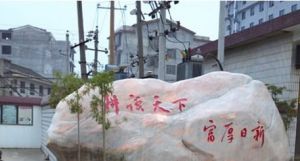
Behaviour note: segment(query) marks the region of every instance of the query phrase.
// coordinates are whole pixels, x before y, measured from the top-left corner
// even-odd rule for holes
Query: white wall
[[[3,148],[40,148],[41,146],[41,110],[40,106],[33,106],[33,125],[31,126],[17,125],[4,125],[0,124],[0,147]]]
[[[50,108],[50,106],[48,105],[42,107],[42,129],[41,134],[42,132],[41,143],[42,143],[41,146],[42,151],[46,154],[45,155],[49,157],[50,161],[56,161],[56,158],[50,150],[46,147],[48,142],[48,134],[47,132],[52,120],[52,118],[55,112],[55,109]]]

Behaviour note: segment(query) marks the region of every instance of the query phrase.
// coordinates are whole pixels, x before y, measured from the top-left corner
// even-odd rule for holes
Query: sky
[[[76,1],[64,0],[17,0],[1,0],[0,20],[0,29],[6,29],[18,27],[25,25],[30,25],[45,29],[53,34],[56,40],[65,40],[66,31],[69,30],[71,44],[78,43],[78,31],[77,10]],[[180,21],[181,25],[197,33],[197,35],[210,37],[210,40],[216,40],[218,33],[219,1],[215,0],[182,0],[177,4],[172,3],[170,11],[172,19],[176,21]],[[88,31],[95,30],[95,26],[99,25],[99,45],[100,49],[108,48],[109,26],[109,9],[97,9],[97,5],[99,2],[101,7],[109,7],[110,3],[109,1],[83,0],[83,16],[85,36],[87,35]],[[115,29],[119,28],[123,25],[133,25],[136,21],[136,15],[130,15],[130,11],[135,8],[135,1],[131,0],[115,0],[115,7],[122,8],[126,5],[127,7],[125,11],[115,10]],[[76,48],[75,63],[76,67],[74,71],[79,72],[79,50]],[[101,64],[107,64],[107,55],[100,53],[99,60]],[[148,13],[151,11],[149,5],[145,3],[142,3],[142,9],[143,13]],[[93,60],[93,51],[87,51],[87,61],[91,63]],[[86,44],[93,49],[93,42]],[[146,20],[151,20],[149,16],[145,15]],[[169,18],[169,14],[167,14],[167,18]]]

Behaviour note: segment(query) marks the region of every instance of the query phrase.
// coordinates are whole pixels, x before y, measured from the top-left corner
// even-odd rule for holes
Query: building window
[[[0,120],[0,124],[13,125],[33,125],[33,108],[30,106],[25,106],[7,105],[1,105],[0,108],[0,118],[3,118],[1,119]]]
[[[116,48],[120,47],[121,45],[121,34],[116,34],[115,38],[116,36],[115,42]]]
[[[261,13],[264,9],[264,2],[260,2],[259,5],[259,10]]]
[[[250,24],[250,27],[253,27],[254,25],[254,23],[252,21]]]
[[[291,6],[291,11],[293,12],[297,10],[297,4],[295,4]]]
[[[149,36],[149,42],[148,40],[150,48],[155,51],[158,51],[159,41],[159,36],[156,36],[152,37],[154,36]]]
[[[283,16],[284,14],[284,9],[283,9],[279,11],[279,16]]]
[[[15,79],[11,81],[12,90],[15,91],[17,90],[17,85],[18,87],[17,80]]]
[[[243,5],[245,5],[247,1],[243,1],[243,3],[242,1]]]
[[[272,20],[273,18],[273,14],[269,15],[269,20]]]
[[[17,107],[14,105],[3,105],[1,111],[2,109],[2,122],[0,123],[5,124],[13,125],[17,124]]]
[[[2,48],[2,54],[11,54],[11,46],[5,45],[3,45]]]
[[[166,74],[168,74],[175,75],[176,71],[176,65],[166,65]]]
[[[269,7],[273,7],[274,5],[274,1],[269,1]]]
[[[259,24],[262,24],[263,22],[263,18],[259,19]]]
[[[20,83],[20,93],[25,93],[25,83],[26,82],[22,81]]]
[[[242,13],[242,20],[244,20],[246,16],[246,14],[244,10]]]
[[[167,49],[166,60],[176,60],[176,49]]]
[[[2,35],[2,39],[7,40],[11,40],[11,33],[9,32],[3,32]]]
[[[242,26],[241,29],[242,32],[245,28],[245,26]]]
[[[226,27],[229,32],[231,29],[231,25],[229,25]]]
[[[39,96],[43,96],[44,95],[43,90],[44,92],[44,89],[42,85],[40,85],[39,88]]]
[[[253,6],[250,10],[250,16],[253,16],[254,14],[254,8]]]
[[[34,95],[35,93],[35,88],[34,84],[30,83],[30,95]]]
[[[33,112],[32,109],[33,111],[32,107],[26,106],[19,106],[18,109],[18,124],[21,125],[31,125],[33,124],[32,119],[32,114]]]
[[[51,92],[51,88],[48,88],[47,91],[47,93],[49,96]]]

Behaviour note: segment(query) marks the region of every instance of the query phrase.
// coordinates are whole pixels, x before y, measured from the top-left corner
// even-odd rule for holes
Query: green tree
[[[71,113],[76,113],[77,115],[77,149],[78,147],[77,160],[79,161],[81,160],[80,151],[80,127],[79,129],[80,123],[80,113],[82,113],[82,107],[80,103],[81,96],[78,91],[78,90],[84,83],[84,81],[74,74],[64,75],[63,77],[63,75],[59,73],[54,73],[56,80],[52,85],[51,93],[50,94],[49,103],[51,107],[55,108],[58,103],[62,100],[67,102],[68,105],[70,109]],[[74,92],[75,90],[75,97],[68,100],[65,100],[65,97]]]
[[[112,85],[114,78],[114,72],[104,72],[100,73],[96,73],[92,78],[85,81],[81,79],[76,75],[72,74],[63,76],[59,73],[55,73],[57,80],[52,86],[52,90],[50,95],[49,102],[52,107],[56,107],[57,104],[61,101],[66,101],[70,109],[71,113],[77,113],[77,130],[78,136],[77,134],[78,152],[78,161],[80,161],[80,136],[79,138],[80,130],[80,113],[82,113],[82,104],[81,106],[80,101],[83,95],[88,94],[91,90],[95,90],[97,93],[97,95],[93,95],[90,103],[92,115],[95,119],[98,124],[102,124],[103,133],[102,137],[103,145],[103,152],[102,157],[103,155],[102,161],[106,161],[105,144],[105,131],[110,127],[110,123],[108,119],[106,119],[106,113],[107,113],[105,105],[105,97],[111,95],[113,91]],[[85,83],[87,88],[81,93],[77,90]],[[72,98],[67,100],[64,98],[75,91],[75,96]]]
[[[109,111],[106,111],[105,102],[105,97],[112,95],[113,91],[113,87],[112,84],[114,79],[114,75],[113,72],[104,72],[102,73],[98,73],[90,80],[89,81],[87,85],[88,86],[87,91],[90,91],[91,89],[96,91],[97,95],[94,94],[92,97],[92,101],[90,103],[91,108],[93,116],[98,124],[102,124],[102,149],[103,147],[102,154],[102,161],[106,161],[106,151],[105,140],[106,135],[105,130],[106,130],[110,127],[110,123],[108,119],[106,117],[106,113]]]
[[[283,94],[283,92],[287,89],[284,87],[278,87],[274,85],[266,84],[266,85],[268,89],[271,94],[272,98],[274,101],[280,113],[285,126],[286,130],[288,129],[293,118],[297,116],[297,112],[295,108],[296,108],[297,99],[293,99],[288,101],[286,100],[281,100],[280,101],[279,96]]]

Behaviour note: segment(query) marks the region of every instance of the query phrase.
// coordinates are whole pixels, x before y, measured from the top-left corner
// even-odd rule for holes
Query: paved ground
[[[45,160],[45,156],[44,155],[40,149],[0,149],[2,152],[2,161],[43,161]]]

